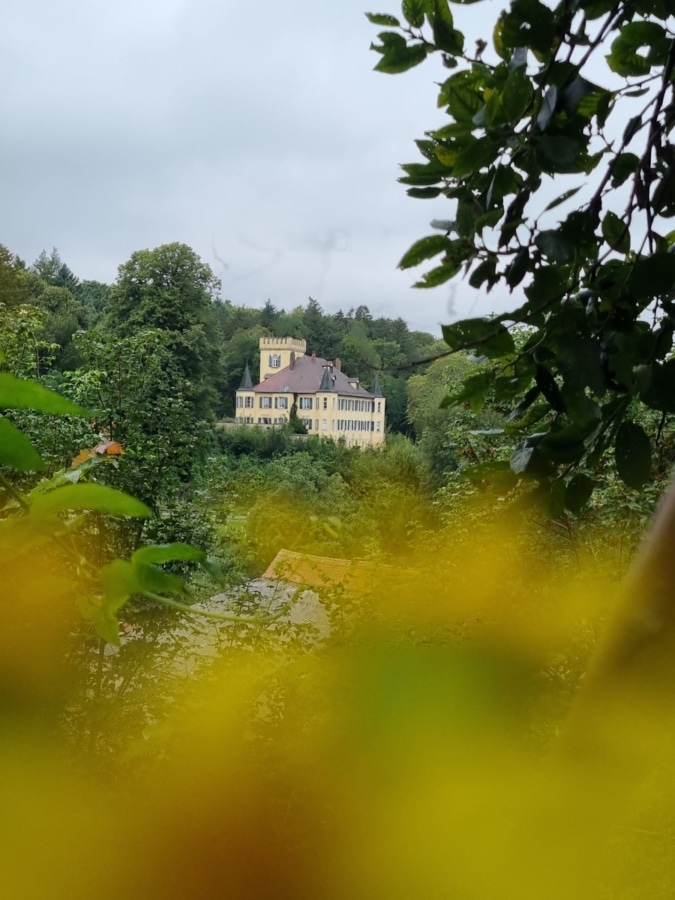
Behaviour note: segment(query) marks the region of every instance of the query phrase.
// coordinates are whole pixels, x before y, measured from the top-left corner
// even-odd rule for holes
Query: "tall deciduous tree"
[[[183,375],[191,385],[192,393],[191,399],[197,415],[209,415],[215,399],[215,383],[218,377],[218,355],[213,331],[215,326],[214,303],[220,284],[208,265],[203,262],[193,250],[184,244],[172,243],[154,249],[134,252],[128,261],[119,267],[117,280],[110,293],[106,321],[107,328],[117,336],[130,336],[143,329],[154,328],[167,332],[170,337],[169,344]]]
[[[384,28],[373,48],[381,57],[375,69],[388,73],[403,72],[437,52],[450,72],[439,89],[438,103],[448,120],[416,142],[422,159],[404,166],[401,181],[414,198],[450,200],[448,218],[431,222],[436,231],[415,243],[399,262],[404,270],[435,258],[436,264],[418,279],[417,287],[431,288],[463,274],[474,289],[502,286],[513,293],[513,309],[496,317],[466,319],[443,329],[449,349],[472,348],[495,363],[491,371],[474,372],[453,399],[458,402],[488,394],[513,405],[509,431],[517,436],[510,466],[516,475],[534,475],[571,509],[592,487],[582,468],[592,469],[607,450],[613,446],[619,473],[629,486],[640,487],[651,477],[650,438],[632,416],[637,401],[667,416],[675,411],[675,360],[671,359],[675,321],[675,233],[669,223],[675,215],[675,99],[674,90],[675,34],[668,0],[574,0],[552,8],[537,0],[514,0],[497,15],[490,46],[482,39],[468,49],[447,0],[403,0],[403,17],[368,13],[371,22]],[[511,329],[523,325],[532,332],[516,354]]]
[[[0,244],[0,302],[7,310],[28,302],[28,293],[25,273],[17,264],[16,258],[6,246]]]

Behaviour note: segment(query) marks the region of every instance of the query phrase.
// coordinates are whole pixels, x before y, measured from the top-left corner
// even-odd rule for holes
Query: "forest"
[[[675,177],[675,45],[671,4],[662,0],[578,0],[552,7],[537,0],[512,0],[472,49],[457,26],[463,4],[439,0],[403,0],[400,14],[369,13],[377,72],[397,76],[437,55],[448,74],[438,86],[438,108],[448,121],[415,141],[421,160],[402,165],[401,183],[414,200],[448,202],[449,211],[399,259],[403,271],[435,261],[415,285],[422,291],[461,277],[473,290],[501,287],[513,301],[508,311],[446,324],[439,339],[355,304],[330,314],[313,297],[293,309],[247,308],[225,298],[211,268],[185,243],[132,252],[111,285],[79,279],[55,249],[29,262],[0,247],[0,565],[5,603],[0,640],[5,818],[0,819],[8,897],[114,896],[184,898],[515,898],[671,898],[675,886],[673,534],[675,270]],[[296,337],[369,387],[377,376],[388,410],[386,443],[376,451],[277,428],[235,428],[233,398],[247,364],[256,379],[259,339],[268,336]],[[288,559],[301,560],[306,578],[293,578]]]

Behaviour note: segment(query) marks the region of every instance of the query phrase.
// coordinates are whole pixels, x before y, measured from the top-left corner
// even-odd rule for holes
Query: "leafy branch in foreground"
[[[417,281],[417,288],[435,287],[462,273],[473,289],[505,287],[514,295],[514,309],[493,318],[463,320],[443,329],[451,352],[474,347],[496,364],[490,374],[480,379],[480,390],[486,395],[485,377],[502,403],[511,404],[510,426],[520,433],[510,464],[514,474],[534,476],[558,494],[567,484],[578,507],[578,468],[593,469],[607,450],[614,446],[620,476],[633,488],[646,483],[652,473],[648,437],[632,415],[636,401],[666,415],[675,412],[675,361],[670,358],[675,324],[675,233],[667,225],[675,213],[675,144],[670,140],[675,118],[673,83],[675,37],[666,0],[577,0],[550,8],[538,0],[513,0],[497,17],[490,47],[480,39],[473,53],[466,52],[464,35],[457,30],[448,0],[403,0],[403,18],[368,13],[370,21],[385,28],[372,48],[382,57],[375,69],[394,74],[412,67],[437,52],[451,73],[439,87],[438,102],[449,121],[416,142],[423,161],[402,166],[409,196],[424,199],[445,198],[453,203],[452,218],[431,222],[438,232],[418,240],[399,262],[404,270],[435,259],[436,264]],[[510,330],[524,325],[531,333],[517,351]],[[536,431],[526,412],[542,402],[548,414],[536,416]],[[470,380],[460,400],[474,395]]]
[[[247,617],[209,612],[175,599],[187,595],[184,579],[159,568],[166,563],[185,561],[196,563],[216,580],[221,580],[220,571],[203,550],[181,543],[140,547],[128,561],[118,559],[98,567],[87,557],[86,546],[92,514],[120,517],[144,518],[151,515],[150,507],[118,489],[86,480],[97,466],[105,462],[115,463],[124,448],[118,443],[107,441],[77,455],[69,471],[42,480],[28,493],[23,493],[0,470],[0,565],[7,578],[8,596],[21,596],[21,584],[27,573],[35,570],[38,560],[45,573],[42,585],[45,603],[75,598],[83,616],[92,623],[100,637],[113,644],[120,644],[118,613],[132,596],[139,596],[184,612],[220,620],[258,625],[274,621],[288,611],[287,603],[273,613]],[[87,412],[71,401],[39,385],[0,372],[0,408],[37,410],[58,415],[86,416]],[[44,470],[45,464],[27,437],[7,419],[0,415],[0,465],[8,471],[35,472]]]

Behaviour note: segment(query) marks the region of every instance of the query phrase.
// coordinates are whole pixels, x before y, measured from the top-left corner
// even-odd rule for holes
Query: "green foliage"
[[[8,310],[18,307],[28,302],[28,286],[25,274],[16,264],[16,259],[6,246],[0,244],[0,300],[1,308]]]
[[[216,399],[216,384],[218,377],[218,355],[213,335],[215,298],[221,284],[211,270],[190,248],[183,244],[171,243],[154,249],[135,252],[128,261],[119,267],[117,280],[110,292],[104,326],[114,337],[129,337],[146,329],[156,329],[165,333],[172,356],[185,381],[186,396],[195,409],[195,415],[200,418],[210,416]]]
[[[514,0],[498,14],[491,45],[479,40],[475,55],[465,49],[447,0],[403,3],[405,23],[369,13],[370,20],[393,30],[380,33],[378,70],[395,74],[437,52],[451,71],[439,87],[438,104],[449,119],[417,142],[423,161],[404,165],[401,181],[413,197],[446,197],[454,209],[447,221],[431,223],[444,233],[419,239],[399,263],[405,269],[438,257],[416,286],[432,288],[464,272],[472,287],[491,290],[502,283],[514,294],[513,310],[490,319],[470,319],[444,328],[444,336],[452,351],[474,348],[495,363],[480,379],[474,375],[456,395],[458,402],[489,396],[511,405],[512,469],[520,476],[531,477],[552,489],[560,478],[571,485],[580,466],[596,467],[606,451],[615,447],[619,476],[632,488],[642,487],[649,477],[648,436],[636,425],[622,422],[634,400],[654,410],[671,411],[675,374],[669,360],[673,339],[675,264],[668,221],[675,213],[672,83],[675,44],[666,5],[656,1],[547,6],[537,1]],[[524,325],[531,332],[516,356],[509,332]],[[553,178],[565,189],[551,202],[549,186]],[[571,487],[574,507],[589,491]]]
[[[103,437],[120,442],[126,451],[117,470],[107,473],[116,485],[153,506],[170,497],[189,480],[201,455],[200,446],[206,427],[196,418],[189,385],[175,356],[172,337],[163,330],[147,328],[126,337],[112,337],[96,329],[81,338],[79,347],[87,366],[67,376],[66,384],[73,397],[90,410]]]

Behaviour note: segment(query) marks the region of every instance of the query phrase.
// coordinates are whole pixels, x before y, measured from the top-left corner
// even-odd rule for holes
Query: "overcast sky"
[[[78,277],[110,282],[133,251],[177,240],[189,244],[223,280],[223,295],[236,303],[260,306],[268,299],[287,310],[314,296],[328,312],[365,303],[375,315],[402,316],[415,328],[438,331],[438,324],[469,313],[490,312],[492,302],[476,296],[465,282],[429,291],[412,290],[415,273],[397,271],[396,264],[411,242],[429,232],[429,220],[449,215],[443,201],[410,200],[397,182],[399,164],[419,159],[413,140],[443,120],[434,103],[442,69],[432,63],[394,77],[371,71],[379,57],[368,49],[378,30],[364,18],[364,10],[398,13],[397,0],[284,0],[237,0],[60,0],[23,0],[4,6],[0,50],[2,141],[0,147],[0,241],[29,262],[54,246]],[[455,8],[456,24],[491,16],[490,3]]]

